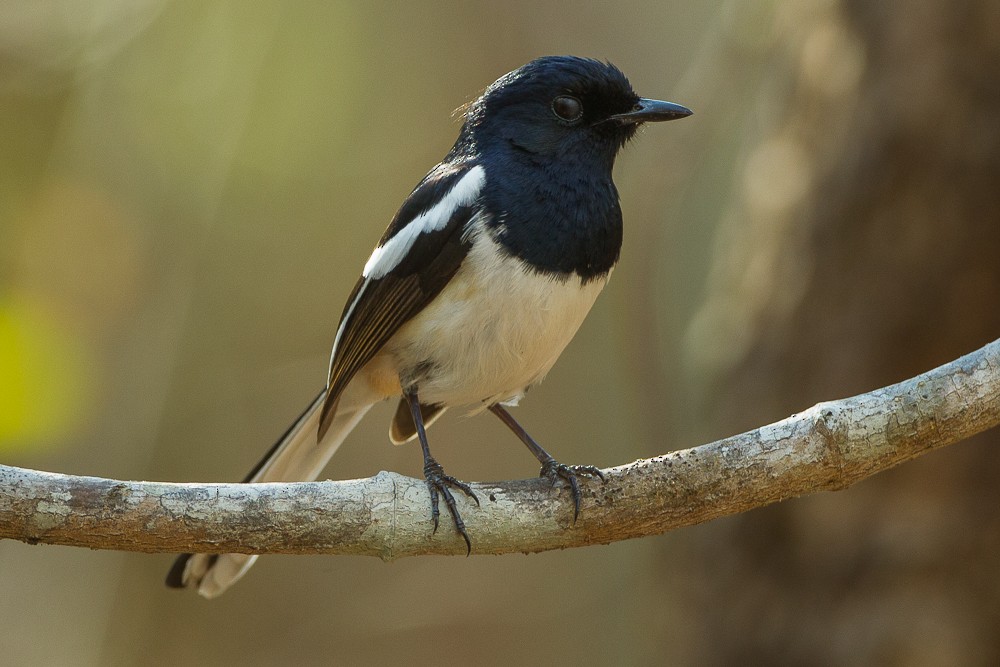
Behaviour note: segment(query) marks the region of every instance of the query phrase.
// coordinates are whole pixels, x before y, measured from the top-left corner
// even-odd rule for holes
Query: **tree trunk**
[[[952,3],[924,0],[906,3],[839,2],[777,20],[780,60],[792,67],[772,70],[767,103],[774,124],[747,156],[742,191],[720,227],[706,297],[688,332],[687,364],[702,380],[698,427],[735,431],[794,411],[823,397],[849,395],[905,377],[994,338],[1000,329],[1000,7],[989,0]],[[1000,474],[993,431],[970,447],[895,470],[847,492],[791,502],[715,524],[699,532],[687,568],[706,568],[686,607],[699,615],[700,636],[713,638],[703,657],[716,663],[988,664],[1000,663],[1000,586],[996,572],[1000,541]]]

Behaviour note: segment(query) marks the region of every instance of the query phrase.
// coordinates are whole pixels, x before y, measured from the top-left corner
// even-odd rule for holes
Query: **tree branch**
[[[609,542],[656,534],[822,490],[837,490],[934,449],[953,444],[1000,423],[1000,339],[957,360],[904,382],[851,398],[823,403],[779,422],[709,444],[606,470],[607,482],[586,481],[579,521],[574,525],[571,499],[565,489],[554,491],[544,479],[472,484],[483,506],[456,495],[476,553],[531,552]],[[0,465],[0,537],[24,541],[145,552],[204,552],[365,554],[390,559],[419,554],[466,554],[465,545],[446,519],[433,535],[425,482],[385,471],[363,480],[256,484],[190,484],[122,481],[56,474]]]

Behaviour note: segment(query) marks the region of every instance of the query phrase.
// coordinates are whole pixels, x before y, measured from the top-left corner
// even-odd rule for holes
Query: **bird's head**
[[[539,159],[597,159],[611,167],[618,151],[634,134],[641,123],[678,119],[690,115],[691,111],[677,104],[642,98],[635,93],[625,75],[613,65],[590,59],[568,56],[547,56],[532,61],[500,78],[466,109],[465,124],[458,144],[479,151],[511,148]]]

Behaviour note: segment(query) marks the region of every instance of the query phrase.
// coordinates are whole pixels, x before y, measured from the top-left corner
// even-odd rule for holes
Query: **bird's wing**
[[[426,176],[405,201],[369,259],[347,303],[338,328],[330,363],[327,396],[321,412],[319,439],[323,437],[335,413],[340,394],[359,370],[372,359],[399,328],[426,306],[444,287],[457,271],[469,250],[469,240],[462,234],[477,210],[475,204],[485,180],[485,172],[481,166],[443,164]]]

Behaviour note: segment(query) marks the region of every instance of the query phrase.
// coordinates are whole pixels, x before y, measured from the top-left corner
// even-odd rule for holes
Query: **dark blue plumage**
[[[499,79],[467,110],[465,126],[449,158],[458,160],[469,159],[485,165],[487,182],[482,203],[504,249],[543,273],[576,274],[585,280],[606,274],[618,260],[622,237],[622,218],[612,174],[616,153],[635,132],[636,123],[606,122],[611,115],[630,112],[640,99],[620,70],[612,65],[589,59],[560,56],[540,58]],[[552,100],[561,94],[573,97],[582,102],[582,114],[577,122],[565,122],[553,114]]]

